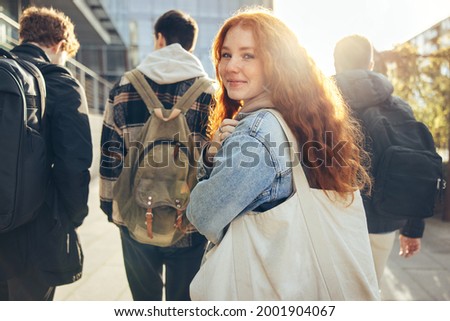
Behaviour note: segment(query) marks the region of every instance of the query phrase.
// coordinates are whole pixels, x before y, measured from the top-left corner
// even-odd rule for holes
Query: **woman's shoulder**
[[[247,133],[251,136],[255,136],[263,137],[266,141],[269,137],[271,141],[285,141],[286,139],[283,129],[274,114],[270,110],[266,109],[262,109],[251,113],[244,113],[240,116],[239,123],[236,129],[237,132],[243,132]]]

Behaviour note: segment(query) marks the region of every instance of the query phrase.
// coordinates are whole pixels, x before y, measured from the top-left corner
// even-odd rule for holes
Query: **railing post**
[[[0,22],[0,43],[6,43],[6,25],[4,23]]]
[[[99,81],[96,79],[94,79],[93,86],[94,86],[93,90],[93,94],[94,110],[97,112],[99,112]]]
[[[81,84],[84,87],[82,88],[87,88],[85,87],[86,85],[86,74],[84,70],[83,69],[79,69],[79,80]]]
[[[110,88],[109,88],[105,85],[103,83],[104,92],[102,104],[106,104],[109,98],[109,94]],[[105,108],[105,106],[103,106],[103,111]]]

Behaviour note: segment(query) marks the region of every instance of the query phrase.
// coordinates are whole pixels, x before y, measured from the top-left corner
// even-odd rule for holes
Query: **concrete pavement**
[[[426,220],[426,226],[424,235],[422,241],[422,248],[420,252],[411,258],[406,259],[398,255],[399,245],[397,240],[389,259],[387,268],[381,285],[382,291],[382,296],[384,300],[397,300],[450,301],[450,222],[443,222],[440,217],[434,217]]]
[[[84,301],[123,301],[132,300],[125,275],[118,229],[112,224],[107,222],[106,216],[100,211],[98,196],[98,180],[99,152],[102,116],[90,115],[94,146],[94,159],[91,171],[92,175],[89,204],[90,212],[83,225],[78,229],[84,251],[85,260],[83,276],[80,280],[72,284],[58,287],[56,291],[55,300]],[[450,222],[442,222],[438,216],[427,220],[427,225],[423,239],[421,252],[412,258],[405,259],[397,255],[399,247],[397,240],[389,260],[382,285],[382,296],[384,300],[423,300],[427,301],[440,300],[450,300]]]

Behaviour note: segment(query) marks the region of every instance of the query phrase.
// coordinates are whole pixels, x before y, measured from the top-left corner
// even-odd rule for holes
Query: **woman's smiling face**
[[[232,100],[242,100],[245,108],[253,103],[251,102],[259,101],[268,94],[264,89],[265,80],[263,63],[257,53],[255,40],[251,29],[236,25],[229,29],[225,37],[221,51],[221,56],[219,64],[219,73],[228,95]]]

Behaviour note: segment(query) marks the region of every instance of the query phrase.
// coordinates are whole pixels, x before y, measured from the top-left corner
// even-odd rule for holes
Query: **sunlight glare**
[[[307,50],[327,76],[334,74],[333,57],[334,44],[343,37],[352,34],[360,34],[369,38],[378,51],[391,49],[397,44],[403,43],[442,20],[450,16],[450,0],[444,0],[319,0],[274,0],[274,12],[280,18],[297,34],[299,41]]]

